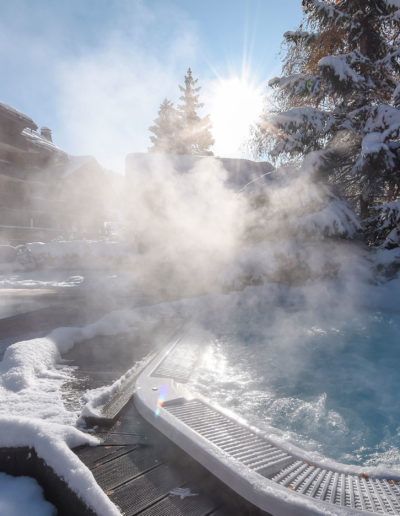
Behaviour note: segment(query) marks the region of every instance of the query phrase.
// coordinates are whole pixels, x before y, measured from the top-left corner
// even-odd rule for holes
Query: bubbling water
[[[309,311],[291,310],[284,312],[277,309],[267,314],[258,324],[245,325],[242,321],[229,332],[222,333],[209,345],[202,364],[192,382],[192,388],[219,404],[238,413],[250,423],[308,451],[345,463],[367,466],[383,465],[393,467],[400,466],[400,414],[398,408],[398,394],[400,390],[400,348],[399,344],[400,326],[400,314],[365,311],[352,316],[351,320],[319,318],[315,313],[313,321]]]

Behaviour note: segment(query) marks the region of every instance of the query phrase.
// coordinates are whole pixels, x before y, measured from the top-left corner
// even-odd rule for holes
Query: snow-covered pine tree
[[[390,233],[390,245],[400,245],[399,233],[400,205],[400,176],[400,18],[400,0],[302,0],[305,21],[298,31],[284,33],[287,51],[283,67],[283,76],[269,82],[276,90],[277,109],[267,112],[255,133],[254,145],[257,152],[285,162],[300,160],[313,151],[319,151],[318,174],[336,185],[339,192],[348,199],[364,221],[370,243],[384,244]]]
[[[165,98],[161,104],[158,113],[158,117],[154,120],[154,124],[149,129],[154,135],[149,136],[153,145],[149,149],[150,152],[166,153],[173,153],[177,152],[177,141],[179,130],[179,122],[177,112],[172,102]]]
[[[211,124],[208,115],[202,118],[198,115],[197,110],[202,108],[205,105],[199,102],[199,92],[201,87],[196,86],[198,79],[194,79],[190,67],[184,78],[184,86],[178,85],[183,95],[179,98],[182,103],[177,106],[180,120],[180,132],[177,153],[182,154],[212,155],[210,148],[214,143],[210,130]]]

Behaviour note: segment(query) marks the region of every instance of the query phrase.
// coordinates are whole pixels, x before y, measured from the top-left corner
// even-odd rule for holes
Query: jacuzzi
[[[198,329],[183,330],[141,373],[136,382],[135,404],[140,412],[147,420],[219,478],[251,503],[275,516],[323,514],[362,514],[368,513],[400,515],[400,477],[393,467],[374,464],[370,454],[360,455],[357,466],[353,453],[346,453],[354,439],[344,431],[346,421],[341,420],[341,412],[327,406],[326,396],[331,397],[330,391],[320,400],[314,390],[319,381],[323,383],[321,392],[334,387],[339,355],[345,364],[353,361],[352,367],[358,364],[368,373],[366,358],[372,351],[365,342],[362,323],[354,331],[365,344],[363,353],[353,354],[358,344],[353,341],[354,349],[348,347],[348,339],[340,339],[339,353],[326,353],[325,382],[322,377],[323,369],[317,367],[321,352],[317,345],[328,338],[323,328],[311,327],[311,336],[306,345],[293,347],[282,346],[273,354],[261,341],[259,350],[247,345],[245,335],[214,335]],[[286,423],[290,410],[283,411],[281,429],[276,419],[266,417],[274,404],[277,415],[282,409],[277,400],[291,398],[301,404],[307,394],[315,400],[310,405],[312,414],[318,402],[321,406],[321,422],[325,416],[329,439],[314,439],[325,430],[320,425],[309,434],[298,426],[301,419],[307,420],[307,411],[300,412],[297,420],[292,418],[292,427]],[[285,374],[276,374],[274,387],[280,396],[271,401],[271,395],[263,408],[261,395],[272,386],[258,385],[257,368],[266,366],[260,358],[261,350],[269,355],[270,366]],[[348,464],[338,461],[336,456],[326,453],[335,431],[344,445],[336,452],[348,458]],[[350,386],[342,384],[348,373],[336,375],[338,392],[345,391]],[[393,356],[384,352],[387,374],[395,369]],[[301,359],[307,367],[296,369],[295,362]],[[363,400],[361,385],[355,399]],[[303,393],[288,392],[299,388],[302,384]],[[320,371],[311,382],[311,371]],[[394,392],[389,404],[397,398],[398,392]],[[316,359],[316,364],[308,362],[313,354]],[[378,360],[378,356],[370,355],[371,362]],[[242,396],[250,392],[243,402]],[[347,436],[351,444],[344,442]]]

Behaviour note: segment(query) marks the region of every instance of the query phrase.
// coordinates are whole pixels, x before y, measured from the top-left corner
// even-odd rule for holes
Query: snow
[[[100,334],[113,334],[134,329],[140,316],[127,311],[108,315],[96,322],[81,328],[58,328],[45,337],[18,342],[9,346],[0,365],[0,446],[6,447],[21,446],[33,447],[41,458],[91,507],[100,515],[108,516],[120,514],[94,480],[93,476],[69,448],[84,444],[97,445],[98,440],[76,428],[80,414],[79,410],[67,409],[63,401],[61,388],[71,377],[72,368],[62,363],[60,354],[66,352],[76,343]],[[114,391],[124,380],[120,380],[119,385],[113,386]]]
[[[383,229],[390,226],[392,224],[400,224],[400,199],[395,201],[389,202],[375,208],[378,211],[385,212],[385,219]]]
[[[385,104],[380,105],[369,108],[370,114],[364,128],[364,133],[366,134],[372,132],[383,132],[387,134],[389,130],[390,132],[400,127],[400,110],[392,106]]]
[[[277,87],[281,90],[287,90],[292,95],[303,95],[306,91],[308,95],[313,95],[319,92],[320,83],[319,79],[315,77],[311,77],[303,74],[293,74],[295,75],[286,76],[281,78],[277,77],[270,80],[267,84],[271,87]]]
[[[23,247],[27,252],[37,266],[48,266],[67,267],[78,264],[86,264],[90,267],[94,268],[99,267],[99,264],[116,266],[120,260],[128,260],[133,256],[136,251],[132,244],[128,246],[129,245],[112,241],[70,240],[66,241],[58,240],[46,243],[40,242],[27,243]]]
[[[386,248],[398,247],[400,243],[400,199],[395,201],[389,202],[379,206],[373,207],[377,214],[373,219],[376,224],[379,234],[384,235],[385,239],[381,245],[381,247]]]
[[[5,103],[1,102],[0,103],[0,113],[2,112],[15,119],[16,118],[21,122],[25,124],[24,128],[25,127],[28,127],[34,129],[38,128],[37,127],[33,120],[30,117],[19,111],[13,107]]]
[[[81,328],[75,327],[58,328],[54,330],[46,337],[17,342],[8,347],[0,364],[0,416],[15,415],[41,419],[51,422],[69,425],[73,425],[79,416],[79,412],[71,412],[64,407],[60,389],[65,382],[71,379],[72,368],[61,363],[61,354],[65,353],[73,347],[75,343],[92,338],[97,335],[113,335],[123,331],[133,331],[139,323],[139,314],[136,315],[127,310],[111,313],[95,322]]]
[[[393,90],[392,98],[394,102],[398,102],[398,98],[400,94],[400,83],[398,83],[394,91]]]
[[[19,516],[23,515],[36,516],[55,516],[57,512],[55,507],[44,499],[42,489],[34,479],[27,477],[15,477],[0,473],[0,514],[7,516]]]
[[[388,146],[384,142],[384,135],[380,132],[371,132],[364,137],[362,141],[362,153],[365,157],[365,155],[378,153],[382,151],[387,151],[389,150]]]
[[[66,156],[65,152],[52,142],[43,137],[39,134],[35,132],[30,129],[25,129],[21,132],[27,142],[37,147],[44,149],[48,151],[55,152]]]
[[[0,294],[2,289],[33,289],[40,290],[54,288],[68,288],[77,287],[88,281],[87,274],[80,270],[75,274],[71,274],[71,270],[61,271],[54,269],[50,271],[46,270],[35,271],[35,275],[31,272],[23,271],[17,273],[13,270],[11,273],[0,275]]]
[[[271,122],[273,126],[286,128],[293,127],[300,127],[304,125],[310,125],[314,128],[316,132],[321,132],[326,129],[333,120],[328,113],[312,107],[301,107],[297,108],[293,108],[283,113],[274,116]]]
[[[394,7],[400,9],[400,0],[385,0],[386,4],[392,7]]]
[[[342,12],[341,10],[337,9],[332,5],[325,3],[325,1],[317,0],[311,0],[312,4],[316,7],[317,11],[321,11],[322,12],[329,18],[350,18],[347,14]]]
[[[320,69],[328,68],[332,70],[333,74],[342,82],[348,82],[349,80],[354,84],[364,83],[364,78],[351,68],[352,56],[351,54],[343,54],[336,56],[326,56],[319,60],[318,65]]]
[[[45,421],[41,421],[24,417],[2,416],[0,420],[0,446],[9,447],[30,447],[34,448],[38,456],[42,458],[70,487],[80,498],[100,516],[120,516],[120,512],[98,485],[90,471],[70,449],[74,447],[85,444],[94,445],[98,443],[97,439],[74,428]]]
[[[83,400],[85,403],[81,413],[81,418],[94,417],[99,417],[103,406],[105,404],[117,393],[124,389],[125,387],[132,379],[145,365],[152,355],[151,355],[135,363],[125,374],[110,385],[97,388],[89,391],[83,396]]]
[[[363,129],[364,139],[366,138],[369,145],[373,148],[379,148],[379,145],[391,138],[397,138],[400,130],[400,110],[392,106],[384,104],[378,106],[369,108],[369,115]]]

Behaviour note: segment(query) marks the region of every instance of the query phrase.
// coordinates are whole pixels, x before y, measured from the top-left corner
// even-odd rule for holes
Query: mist
[[[399,83],[392,48],[400,33],[387,28],[400,20],[400,0],[388,0],[356,12],[352,2],[298,1],[297,10],[286,0],[244,2],[164,0],[78,0],[64,2],[17,0],[4,4],[0,24],[0,58],[4,66],[3,96],[0,100],[0,410],[0,448],[22,448],[13,467],[33,458],[64,480],[93,513],[193,511],[233,514],[245,513],[247,502],[272,513],[396,509],[395,492],[399,485],[400,441],[398,406],[400,354],[400,198]],[[361,48],[382,39],[375,53],[377,65]],[[351,30],[362,20],[361,29],[372,33],[357,40]],[[280,30],[285,40],[280,58],[274,56]],[[300,30],[288,30],[297,15]]]

